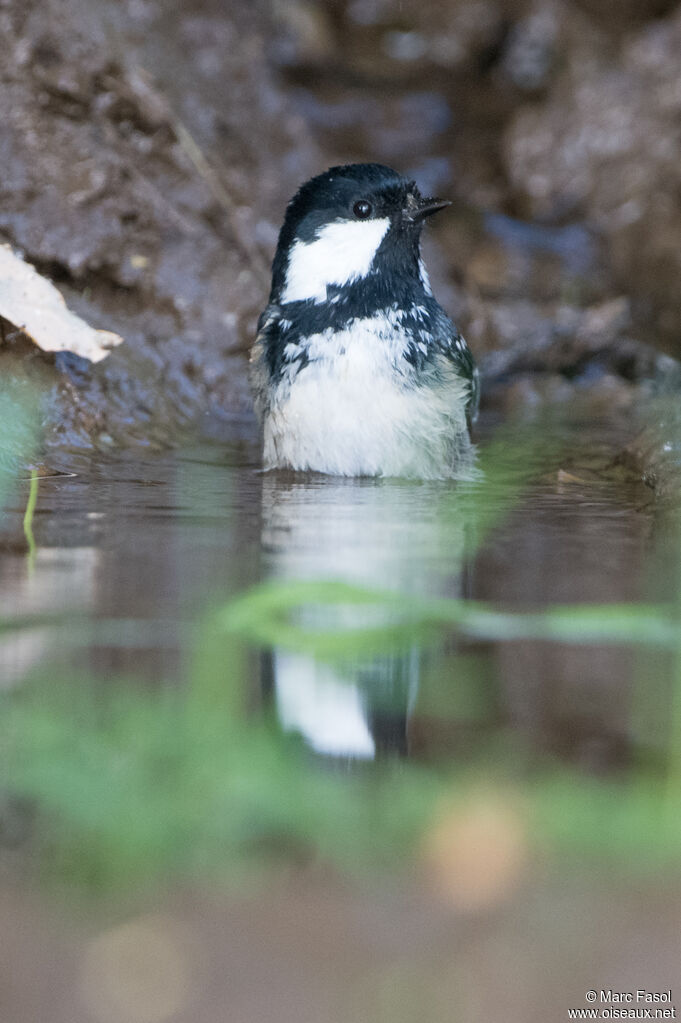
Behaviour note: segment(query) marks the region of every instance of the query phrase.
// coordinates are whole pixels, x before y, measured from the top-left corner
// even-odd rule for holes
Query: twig
[[[269,268],[263,255],[257,247],[245,236],[237,214],[238,205],[224,185],[220,177],[213,168],[189,131],[179,119],[171,115],[172,126],[181,147],[198,173],[206,183],[214,197],[225,211],[239,248],[262,283],[267,286],[269,282]]]

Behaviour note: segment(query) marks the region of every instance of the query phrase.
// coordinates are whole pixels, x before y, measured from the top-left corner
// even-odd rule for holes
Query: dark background
[[[666,367],[645,344],[678,355],[681,306],[677,298],[681,234],[681,6],[669,0],[358,0],[350,2],[252,4],[214,0],[4,0],[0,5],[3,57],[0,69],[0,235],[61,287],[71,305],[95,324],[121,332],[128,342],[95,370],[70,358],[31,357],[45,384],[48,439],[52,446],[163,445],[189,427],[222,439],[254,433],[243,360],[268,289],[268,269],[286,201],[301,181],[337,161],[383,161],[416,178],[423,189],[455,200],[429,231],[426,251],[439,298],[460,324],[483,369],[485,405],[525,411],[583,396],[594,413],[630,408],[639,382]],[[4,371],[26,364],[31,351],[11,337],[0,353]]]

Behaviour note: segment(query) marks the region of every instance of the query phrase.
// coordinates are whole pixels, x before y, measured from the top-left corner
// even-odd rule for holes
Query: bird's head
[[[282,304],[293,301],[326,302],[328,286],[339,288],[366,279],[388,290],[391,281],[413,280],[414,285],[428,288],[427,276],[419,258],[419,240],[424,219],[449,204],[446,200],[423,197],[414,182],[406,179],[390,168],[379,164],[353,164],[334,168],[304,183],[288,205],[274,262],[271,300]]]

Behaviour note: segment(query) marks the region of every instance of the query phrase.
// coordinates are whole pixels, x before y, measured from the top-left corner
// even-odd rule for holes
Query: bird
[[[261,424],[264,470],[283,469],[351,477],[453,478],[472,455],[470,430],[479,402],[479,375],[467,343],[434,296],[419,247],[424,220],[450,204],[447,200],[423,196],[414,181],[379,163],[358,163],[332,167],[304,183],[288,203],[273,262],[270,298],[259,320],[249,368],[254,407]]]

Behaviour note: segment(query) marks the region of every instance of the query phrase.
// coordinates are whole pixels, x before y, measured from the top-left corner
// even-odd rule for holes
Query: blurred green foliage
[[[185,692],[146,693],[119,680],[103,695],[86,679],[77,687],[63,679],[32,689],[32,696],[6,701],[2,741],[10,744],[11,788],[35,800],[42,811],[39,834],[50,872],[98,887],[171,875],[233,879],[278,859],[304,861],[318,857],[350,868],[387,867],[408,850],[417,838],[426,800],[430,806],[443,786],[424,771],[389,767],[377,773],[362,771],[351,774],[315,771],[301,740],[283,736],[269,720],[235,711],[237,679],[231,672],[219,672],[224,685],[218,695],[211,679],[206,687],[196,680]]]
[[[436,629],[446,627],[469,637],[494,641],[534,639],[584,644],[595,643],[604,644],[650,645],[676,650],[681,642],[678,618],[674,606],[633,604],[559,605],[531,613],[506,612],[489,604],[461,599],[423,599],[411,594],[377,591],[340,582],[300,581],[267,581],[231,603],[220,616],[225,627],[240,633],[253,642],[266,646],[276,646],[322,658],[349,657],[407,646],[432,636]],[[390,621],[384,625],[327,630],[316,629],[298,613],[304,606],[344,608],[360,605],[388,612]]]
[[[357,873],[407,869],[444,801],[474,798],[482,782],[489,790],[512,790],[522,797],[533,843],[552,857],[582,858],[638,873],[666,866],[681,867],[681,820],[676,779],[678,752],[675,738],[660,769],[638,769],[622,780],[598,779],[548,759],[545,764],[499,742],[484,744],[469,763],[428,765],[395,760],[323,769],[298,737],[284,735],[267,712],[248,710],[246,694],[251,664],[239,639],[220,628],[224,610],[204,624],[186,688],[150,692],[128,680],[108,680],[105,689],[93,679],[44,678],[2,698],[0,741],[6,767],[4,789],[30,802],[38,810],[34,836],[48,874],[93,888],[120,886],[172,876],[241,881],[273,863],[321,861]],[[457,679],[456,658],[448,682]]]

